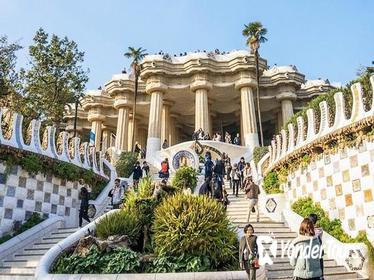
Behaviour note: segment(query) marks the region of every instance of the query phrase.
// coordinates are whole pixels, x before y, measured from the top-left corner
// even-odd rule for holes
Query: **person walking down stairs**
[[[239,244],[239,256],[240,268],[245,270],[247,274],[249,280],[256,280],[256,269],[258,269],[258,255],[257,236],[253,234],[254,230],[253,225],[249,224],[244,227],[244,234],[241,238]]]
[[[247,198],[249,201],[249,208],[247,222],[249,222],[251,213],[252,212],[252,208],[255,208],[256,213],[257,217],[257,222],[259,222],[259,214],[258,197],[259,193],[260,195],[260,190],[259,186],[254,183],[251,177],[248,177],[245,181],[244,186],[245,184],[245,191]]]
[[[79,197],[81,200],[80,208],[79,213],[79,227],[83,227],[82,226],[83,219],[90,223],[90,220],[88,216],[89,197],[89,194],[87,189],[85,188],[87,187],[82,187],[80,191]]]

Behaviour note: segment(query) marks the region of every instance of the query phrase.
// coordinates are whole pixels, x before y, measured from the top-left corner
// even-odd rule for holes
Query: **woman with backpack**
[[[169,169],[170,169],[169,167],[168,158],[165,158],[165,160],[161,162],[161,170],[159,172],[159,177],[167,180],[169,177]]]
[[[318,236],[315,235],[315,231],[313,222],[309,218],[305,218],[301,223],[299,231],[299,235],[291,244],[293,247],[292,255],[290,259],[290,264],[294,267],[294,271],[293,276],[295,280],[320,280],[322,276],[322,272],[320,260],[321,246]]]

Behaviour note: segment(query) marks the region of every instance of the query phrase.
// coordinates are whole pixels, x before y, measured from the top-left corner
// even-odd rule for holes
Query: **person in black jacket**
[[[88,222],[90,223],[90,220],[88,216],[89,195],[89,194],[86,187],[82,187],[80,191],[79,197],[81,200],[79,215],[79,227],[82,227],[82,219],[84,219]]]
[[[133,186],[134,190],[136,190],[137,192],[138,186],[139,181],[142,176],[142,170],[140,166],[140,162],[138,161],[137,161],[134,166],[133,171]]]

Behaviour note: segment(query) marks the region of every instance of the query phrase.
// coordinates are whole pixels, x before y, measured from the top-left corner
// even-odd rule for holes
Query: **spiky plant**
[[[165,199],[160,206],[157,207],[155,213],[155,220],[153,225],[155,249],[158,254],[162,255],[179,256],[183,254],[202,257],[207,256],[215,268],[224,266],[232,262],[235,258],[237,254],[236,248],[237,244],[237,238],[236,233],[229,221],[221,204],[205,196],[196,196],[180,193]]]

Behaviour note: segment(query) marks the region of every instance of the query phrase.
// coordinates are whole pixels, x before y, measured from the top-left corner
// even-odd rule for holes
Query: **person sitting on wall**
[[[145,177],[149,175],[150,168],[147,162],[145,161],[143,161],[142,172],[143,170],[143,177]]]
[[[141,148],[139,144],[137,143],[139,142],[135,142],[134,151],[138,156],[141,151]]]
[[[168,142],[167,139],[165,139],[162,145],[162,146],[163,149],[167,149],[169,145],[168,146]]]
[[[237,145],[241,145],[241,142],[239,133],[237,133],[236,137],[234,139],[233,144]]]

